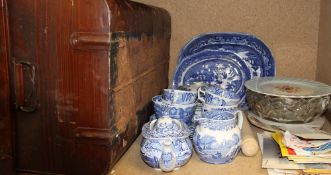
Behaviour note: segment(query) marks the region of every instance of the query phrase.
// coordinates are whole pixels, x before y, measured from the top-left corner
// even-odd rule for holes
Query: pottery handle
[[[152,130],[153,129],[155,124],[157,120],[158,119],[155,119],[151,121],[150,126],[150,130]]]
[[[244,115],[242,111],[240,110],[237,112],[238,116],[237,114],[238,118],[238,125],[239,129],[242,129],[243,123],[243,119]]]
[[[173,146],[172,148],[172,143],[171,139],[168,139],[163,142],[163,147],[160,159],[159,160],[159,165],[161,170],[167,172],[169,172],[175,169],[177,163],[176,160],[176,156],[174,150]]]
[[[181,122],[177,119],[173,119],[174,122],[176,123],[180,130],[182,130],[183,127]]]
[[[203,97],[201,97],[201,94],[205,95],[205,91],[201,88],[203,87],[199,87],[198,90],[198,100],[200,100],[204,105],[205,101]]]
[[[149,127],[151,131],[154,127],[156,122],[159,122],[157,121],[168,119],[174,121],[181,131],[183,127],[181,122],[177,119],[173,119],[169,116],[163,116],[163,118],[155,119],[151,121]]]

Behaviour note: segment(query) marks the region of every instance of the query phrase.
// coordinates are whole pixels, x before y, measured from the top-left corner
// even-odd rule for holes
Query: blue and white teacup
[[[195,102],[197,98],[197,93],[193,91],[180,90],[176,89],[164,89],[163,92],[162,96],[163,100],[170,104],[190,104],[195,103]]]
[[[185,123],[189,126],[192,124],[192,118],[194,114],[196,106],[196,104],[195,103],[191,104],[169,104],[167,103],[163,100],[161,95],[159,95],[152,98],[154,108],[155,116],[157,119],[164,116],[169,116],[172,118],[177,119]]]
[[[202,103],[210,105],[221,106],[232,106],[239,105],[241,99],[239,95],[231,91],[228,91],[224,90],[217,86],[207,86],[209,87],[199,88],[198,91],[198,99],[203,102]]]

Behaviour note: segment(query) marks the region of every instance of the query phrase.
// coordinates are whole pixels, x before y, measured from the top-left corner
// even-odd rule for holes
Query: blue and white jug
[[[230,162],[235,158],[237,154],[240,150],[241,138],[241,130],[243,122],[243,114],[241,110],[237,110],[237,112],[215,111],[203,112],[201,116],[194,119],[198,123],[193,136],[193,142],[196,152],[201,160],[213,164],[222,164]]]

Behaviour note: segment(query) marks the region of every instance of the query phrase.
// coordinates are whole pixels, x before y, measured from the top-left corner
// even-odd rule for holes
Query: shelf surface
[[[194,152],[192,157],[188,163],[179,169],[175,171],[166,174],[168,174],[192,175],[196,174],[221,175],[221,174],[232,175],[244,174],[251,175],[266,175],[267,173],[266,169],[261,169],[261,152],[259,151],[256,156],[252,157],[247,157],[240,153],[237,156],[233,161],[227,164],[218,164],[220,165],[210,164],[206,163],[200,160],[196,153]],[[143,161],[140,157],[140,144],[142,137],[141,134],[125,154],[119,161],[108,175],[136,175],[141,174],[145,175],[164,174],[163,172],[151,168],[146,164]]]
[[[143,161],[140,157],[140,144],[142,137],[141,134],[135,141],[129,149],[117,163],[108,175],[141,175],[170,174],[178,175],[176,174],[185,175],[205,174],[208,175],[237,175],[241,174],[250,175],[266,175],[268,174],[266,169],[261,168],[262,155],[260,150],[254,157],[249,157],[245,156],[240,152],[235,159],[231,162],[227,164],[218,164],[220,165],[210,164],[206,163],[200,160],[196,153],[194,152],[192,157],[188,163],[182,167],[175,171],[169,173],[165,173],[151,168],[146,164]],[[331,132],[331,127],[330,123],[331,115],[331,110],[330,105],[328,110],[326,111],[325,115],[328,120],[324,125],[322,129],[327,132]],[[253,132],[255,133],[259,132],[260,133],[264,131],[260,129],[251,125]]]

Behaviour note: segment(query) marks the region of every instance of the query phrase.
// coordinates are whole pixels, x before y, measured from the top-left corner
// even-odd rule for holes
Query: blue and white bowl
[[[191,104],[195,103],[195,102],[197,98],[197,92],[191,91],[182,90],[174,89],[164,89],[163,92],[162,97],[164,101],[170,104]]]
[[[196,106],[196,104],[195,103],[191,104],[185,104],[187,105],[179,104],[169,104],[167,103],[163,100],[161,95],[159,95],[152,98],[154,109],[155,114],[156,118],[160,118],[164,116],[169,116],[172,118],[177,119],[187,124],[187,125],[191,125],[192,123],[192,118],[194,114]]]

